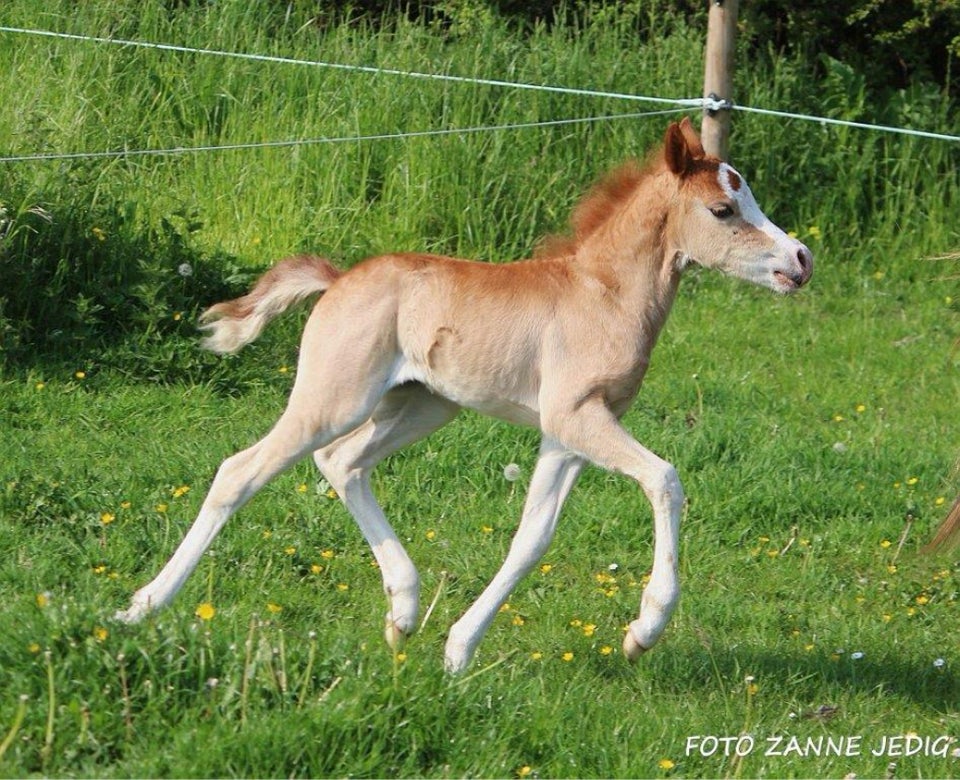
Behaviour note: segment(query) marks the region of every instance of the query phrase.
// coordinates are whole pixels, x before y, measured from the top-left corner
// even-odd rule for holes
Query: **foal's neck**
[[[655,339],[672,305],[679,282],[680,270],[668,241],[668,218],[676,203],[677,191],[674,177],[667,175],[665,169],[652,171],[639,182],[635,193],[591,235],[578,247],[577,262],[586,271],[597,277],[619,299],[623,309],[635,313],[640,319],[643,330],[650,338]]]

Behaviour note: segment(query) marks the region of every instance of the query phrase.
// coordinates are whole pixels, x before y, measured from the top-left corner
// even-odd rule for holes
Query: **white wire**
[[[713,106],[711,99],[675,99],[548,85],[431,73],[309,60],[278,56],[216,50],[142,41],[89,36],[41,30],[0,26],[0,32],[30,35],[192,54],[197,54],[264,62],[323,68],[379,75],[386,75],[456,83],[540,91],[572,95],[620,99],[689,107]]]
[[[0,26],[0,32],[29,35],[167,51],[215,56],[253,61],[316,67],[380,75],[387,75],[457,83],[540,91],[581,96],[610,98],[671,105],[678,108],[641,114],[628,114],[455,129],[444,129],[360,136],[327,138],[160,149],[14,155],[0,157],[0,162],[110,158],[155,155],[170,155],[199,152],[286,147],[302,145],[353,142],[472,133],[539,127],[656,115],[693,108],[708,110],[731,109],[751,113],[847,127],[955,142],[960,141],[960,136],[845,120],[734,104],[713,98],[672,99],[641,95],[471,77],[467,77],[308,60],[268,55],[224,51],[142,41],[99,37],[32,29]]]
[[[643,112],[520,123],[459,128],[446,128],[429,130],[368,135],[317,138],[188,147],[63,153],[40,153],[0,157],[0,163],[35,161],[54,161],[172,155],[203,152],[277,148],[298,146],[415,138],[558,126],[625,119],[632,119],[677,113],[688,110],[682,107]]]
[[[735,104],[731,107],[736,110],[763,115],[817,122],[824,125],[831,125],[840,126],[919,137],[956,142],[960,140],[960,136],[924,131],[853,121],[807,115],[783,111],[745,106],[740,106]]]

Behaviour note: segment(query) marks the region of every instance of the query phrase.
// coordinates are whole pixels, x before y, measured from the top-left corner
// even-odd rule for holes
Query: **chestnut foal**
[[[491,265],[423,254],[392,254],[369,259],[344,272],[319,257],[301,256],[282,261],[263,276],[249,294],[205,311],[208,349],[228,353],[255,339],[267,321],[311,294],[321,294],[303,332],[297,375],[286,410],[263,440],[223,461],[193,526],[159,575],[136,593],[120,619],[133,623],[170,602],[228,518],[269,480],[309,453],[361,528],[379,564],[388,601],[385,636],[393,648],[417,628],[419,575],[370,490],[370,472],[383,458],[446,424],[464,407],[514,423],[538,427],[544,434],[519,527],[503,565],[481,596],[451,628],[444,653],[448,670],[464,671],[486,629],[519,580],[535,566],[550,544],[562,505],[586,461],[636,480],[653,506],[655,542],[652,573],[622,647],[632,661],[659,639],[678,601],[678,534],[684,494],[675,468],[638,443],[619,422],[637,394],[658,335],[674,300],[682,270],[691,263],[712,268],[786,294],[808,283],[813,269],[811,250],[773,224],[761,211],[742,176],[731,166],[706,154],[688,118],[668,127],[663,148],[643,166],[626,165],[589,193],[572,214],[573,237],[553,240],[533,260]]]

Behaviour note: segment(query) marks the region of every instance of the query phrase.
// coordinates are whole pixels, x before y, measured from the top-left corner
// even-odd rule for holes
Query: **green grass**
[[[651,515],[642,494],[626,480],[589,468],[574,491],[545,565],[520,585],[462,678],[441,671],[445,632],[492,576],[507,550],[536,453],[536,434],[469,415],[382,464],[374,487],[423,575],[422,608],[438,598],[426,626],[396,659],[381,640],[384,598],[371,554],[347,514],[304,462],[270,484],[228,525],[172,607],[140,627],[120,627],[109,618],[166,560],[192,520],[218,463],[265,432],[282,409],[292,378],[300,316],[287,317],[239,356],[220,360],[200,353],[192,328],[196,309],[243,288],[272,259],[301,249],[322,250],[346,265],[379,250],[424,248],[499,261],[527,255],[540,235],[560,229],[576,196],[598,172],[658,141],[667,119],[295,149],[0,167],[0,199],[13,219],[0,243],[0,420],[0,776],[740,776],[882,776],[894,760],[898,777],[956,777],[960,759],[942,755],[874,756],[870,750],[885,736],[960,737],[960,568],[918,552],[957,491],[957,264],[928,258],[960,247],[956,146],[737,114],[733,156],[769,215],[810,243],[818,260],[812,287],[787,300],[697,271],[687,277],[628,425],[641,441],[677,465],[688,496],[681,553],[682,602],[661,643],[633,667],[618,654],[623,625],[634,617],[651,559]],[[191,145],[527,121],[625,110],[623,104],[4,36],[0,45],[0,136],[9,152]],[[251,2],[169,11],[160,3],[15,2],[0,9],[0,23],[358,63],[677,96],[698,94],[703,33],[646,9],[639,37],[624,17],[574,33],[543,28],[522,36],[494,19],[455,35],[404,22],[379,30],[358,23],[319,29]],[[738,101],[959,131],[945,100],[920,90],[878,107],[863,95],[856,75],[833,63],[819,77],[808,64],[759,56],[738,68]],[[764,755],[774,737],[862,737],[861,755]],[[686,753],[688,737],[747,735],[757,742],[747,757]],[[508,462],[521,465],[519,482],[503,479]],[[202,602],[217,610],[209,622],[193,614]]]

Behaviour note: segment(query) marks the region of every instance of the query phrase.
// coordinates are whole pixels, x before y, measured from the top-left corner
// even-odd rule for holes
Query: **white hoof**
[[[126,610],[117,611],[114,615],[114,620],[129,624],[134,624],[140,622],[148,615],[151,610],[151,605],[149,599],[144,600],[139,598],[135,595],[132,600],[130,607]]]
[[[407,634],[393,621],[388,618],[385,624],[385,632],[384,630],[385,639],[390,648],[395,652],[402,650],[407,638]]]
[[[445,651],[444,663],[445,671],[451,674],[459,674],[465,671],[469,666],[473,656],[473,651],[465,646],[448,641]]]
[[[641,645],[634,636],[631,630],[628,629],[624,636],[623,643],[623,652],[628,661],[632,663],[637,661],[648,649]]]

